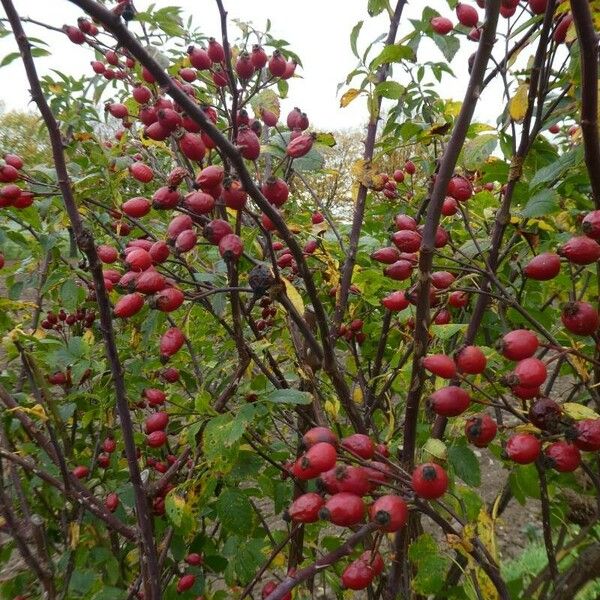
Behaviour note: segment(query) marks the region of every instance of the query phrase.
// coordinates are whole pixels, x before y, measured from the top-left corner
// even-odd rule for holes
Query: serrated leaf
[[[218,498],[215,506],[215,510],[221,522],[223,528],[228,531],[239,534],[246,535],[250,533],[253,529],[253,512],[252,507],[247,497],[242,491],[235,489],[227,489],[222,492]]]
[[[498,141],[496,134],[479,135],[472,139],[467,141],[463,148],[463,163],[467,170],[474,170],[480,167],[489,157],[495,149]]]
[[[517,123],[521,123],[523,120],[526,114],[528,106],[528,102],[529,84],[520,84],[517,89],[514,96],[510,99],[508,108],[511,118]]]
[[[371,61],[369,67],[372,71],[384,64],[397,63],[404,60],[415,61],[415,55],[413,49],[408,46],[399,44],[391,44],[384,47],[380,54]]]
[[[267,394],[263,398],[265,401],[279,404],[307,405],[312,403],[312,397],[310,393],[294,389],[276,389]]]
[[[355,88],[351,88],[346,91],[343,95],[340,100],[340,107],[343,108],[347,106],[355,99],[361,94],[361,90]]]
[[[449,63],[453,60],[460,46],[460,42],[455,36],[447,35],[442,36],[434,33],[432,37],[434,41],[443,54],[446,59]]]
[[[377,95],[383,97],[396,100],[400,98],[405,91],[404,87],[398,83],[393,81],[385,81],[377,85],[375,91]]]
[[[367,8],[369,16],[373,17],[378,15],[386,9],[387,4],[387,0],[368,0],[368,8]]]
[[[450,338],[460,332],[465,332],[467,328],[467,324],[452,324],[440,325],[433,324],[431,327],[431,332],[434,337],[440,340],[446,340]]]
[[[546,166],[537,171],[529,184],[530,190],[541,184],[552,182],[558,179],[565,173],[580,163],[584,159],[583,146],[579,145],[578,147],[574,148],[563,154]]]
[[[521,212],[521,216],[527,218],[546,216],[556,211],[559,207],[559,198],[558,194],[554,189],[548,188],[543,188],[531,197]]]
[[[453,446],[448,449],[448,459],[458,477],[459,477],[468,485],[478,487],[481,482],[479,461],[473,451],[468,446]]]

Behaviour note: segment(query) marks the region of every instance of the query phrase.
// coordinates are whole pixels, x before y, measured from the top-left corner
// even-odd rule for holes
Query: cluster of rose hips
[[[96,314],[93,310],[81,307],[72,313],[67,313],[62,307],[58,312],[48,311],[45,318],[41,321],[41,328],[48,330],[52,330],[62,332],[67,326],[73,335],[80,335],[83,328],[91,328],[96,318]]]
[[[286,518],[294,522],[307,524],[317,522],[320,518],[340,527],[351,527],[363,522],[367,513],[370,520],[377,524],[381,532],[395,532],[406,524],[408,517],[408,506],[405,498],[395,494],[379,494],[379,486],[399,477],[387,460],[388,450],[384,444],[375,444],[369,436],[362,434],[351,434],[340,441],[330,429],[316,426],[305,433],[301,441],[305,452],[292,463],[285,466],[291,476],[300,481],[316,480],[316,490],[297,496],[286,512]],[[448,488],[448,478],[442,467],[431,462],[417,466],[411,477],[405,477],[408,495],[414,494],[425,499],[440,498]],[[345,588],[358,590],[367,587],[375,577],[381,573],[383,565],[380,554],[374,550],[363,554],[346,568],[342,576],[342,583]],[[368,509],[364,499],[367,495],[373,499]],[[340,461],[339,451],[343,453],[344,461]]]
[[[261,309],[261,319],[256,321],[256,326],[259,331],[263,331],[266,329],[271,328],[274,324],[274,319],[277,313],[277,308],[273,302],[269,297],[264,297],[259,301],[259,305]]]
[[[364,324],[363,319],[353,319],[349,324],[341,324],[338,329],[337,335],[349,342],[354,340],[360,345],[362,345],[366,339],[366,334],[362,331]]]
[[[380,173],[381,183],[381,188],[377,187],[374,191],[382,191],[385,197],[389,199],[394,199],[398,198],[398,185],[404,182],[406,174],[412,177],[416,171],[416,165],[411,160],[407,160],[404,165],[404,169],[396,169],[391,176],[385,173]]]
[[[35,195],[32,191],[21,188],[15,182],[20,179],[26,179],[21,171],[24,165],[23,159],[19,155],[6,153],[0,161],[0,183],[6,184],[0,188],[0,207],[6,207],[11,206],[20,209],[28,208],[33,203]]]
[[[470,29],[467,38],[473,41],[479,41],[481,34],[479,15],[475,7],[460,1],[456,6],[456,16],[459,24]],[[502,0],[500,8],[500,15],[507,19],[514,16],[520,4],[528,4],[529,10],[534,16],[544,14],[548,4],[548,0]],[[572,13],[567,13],[558,19],[553,32],[553,40],[559,44],[565,42],[568,29],[572,22]],[[434,33],[441,35],[447,35],[454,29],[454,25],[448,17],[436,16],[429,21]],[[481,8],[485,8],[485,0],[477,0],[477,5]]]

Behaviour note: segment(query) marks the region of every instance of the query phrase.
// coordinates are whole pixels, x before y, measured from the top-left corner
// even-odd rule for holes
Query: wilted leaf
[[[529,84],[522,84],[519,85],[515,94],[509,101],[509,113],[514,122],[520,123],[524,119],[528,106],[528,102]]]
[[[250,103],[256,115],[261,115],[264,110],[271,112],[279,119],[280,115],[280,105],[279,98],[273,90],[268,89],[262,91],[253,98]]]
[[[592,419],[596,419],[600,418],[600,416],[594,410],[587,406],[581,404],[568,402],[561,405],[565,414],[570,417],[576,420]]]
[[[298,313],[299,315],[303,315],[305,310],[303,299],[297,290],[294,286],[285,276],[282,280],[284,282],[286,290],[286,294],[288,298]]]
[[[361,90],[355,88],[351,88],[345,92],[342,97],[340,101],[340,107],[343,108],[347,106],[355,99],[361,94]]]

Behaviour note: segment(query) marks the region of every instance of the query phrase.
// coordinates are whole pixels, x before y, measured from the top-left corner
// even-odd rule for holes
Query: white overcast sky
[[[336,86],[357,64],[350,50],[349,35],[354,25],[360,20],[366,20],[359,41],[359,50],[381,33],[387,30],[388,20],[385,14],[373,19],[366,14],[367,0],[280,0],[276,2],[264,0],[223,0],[230,17],[253,22],[257,28],[263,28],[267,18],[271,18],[273,35],[288,41],[291,47],[302,59],[304,68],[296,71],[303,76],[290,81],[290,100],[283,104],[284,111],[296,105],[306,111],[315,127],[324,130],[362,126],[366,117],[365,101],[360,98],[344,109],[339,108],[339,98],[336,94]],[[53,56],[36,59],[40,74],[55,68],[72,75],[90,72],[91,50],[71,44],[64,36],[26,23],[27,34],[42,38],[50,44]],[[20,14],[60,27],[64,24],[74,24],[81,12],[67,0],[12,0]],[[0,70],[0,99],[7,109],[25,109],[29,100],[24,72],[19,60]],[[215,0],[154,0],[156,7],[175,5],[182,7],[185,15],[193,14],[195,22],[204,33],[219,37],[220,29]],[[441,95],[457,99],[462,97],[467,79],[467,57],[477,48],[474,42],[464,42],[452,65],[457,79],[446,77]],[[498,98],[502,88],[495,87],[488,90],[482,99],[476,118],[491,122],[498,113]],[[423,5],[420,0],[411,0],[405,8],[398,40],[412,28],[407,19],[420,17]],[[419,59],[442,60],[441,54],[428,39],[419,49]],[[456,22],[454,15],[444,0],[430,0],[428,4]],[[11,36],[0,40],[0,58],[17,48]],[[142,11],[152,3],[148,0],[137,0],[136,7]],[[402,77],[398,68],[396,74],[402,84]],[[485,101],[495,95],[494,102]],[[5,16],[0,7],[0,16]]]

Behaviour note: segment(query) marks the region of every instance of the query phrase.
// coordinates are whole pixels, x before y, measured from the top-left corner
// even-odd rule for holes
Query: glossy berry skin
[[[317,483],[323,489],[330,494],[334,494],[342,492],[348,492],[362,497],[369,493],[371,489],[371,484],[369,480],[368,473],[363,467],[357,466],[352,466],[340,465],[330,470],[322,473]]]
[[[119,496],[115,493],[110,493],[106,496],[104,504],[107,509],[111,512],[115,512],[119,505]]]
[[[299,158],[305,156],[311,149],[313,145],[314,139],[312,135],[308,134],[303,134],[291,140],[288,144],[286,150],[287,155],[292,158]]]
[[[87,466],[80,465],[76,467],[72,470],[72,474],[78,479],[82,479],[88,476],[90,471],[88,467]]]
[[[549,445],[545,450],[545,456],[548,463],[552,468],[560,472],[571,472],[577,469],[581,463],[581,455],[579,450],[574,444],[564,441],[558,441]]]
[[[452,358],[443,354],[436,354],[432,355],[428,355],[422,359],[422,366],[428,371],[437,376],[447,379],[452,379],[456,374],[456,364]]]
[[[590,335],[597,331],[600,324],[600,317],[596,308],[587,302],[578,301],[568,303],[564,308],[561,315],[561,320],[564,326],[572,333],[583,336]]]
[[[406,229],[396,231],[392,236],[392,241],[397,248],[402,252],[416,252],[420,249],[422,238],[418,232]]]
[[[263,194],[271,204],[280,207],[285,203],[289,195],[289,188],[287,184],[283,179],[275,177],[270,178],[262,185],[261,190]]]
[[[123,296],[117,303],[114,308],[114,315],[118,318],[128,318],[134,315],[141,310],[144,304],[144,299],[142,295],[138,293],[134,293]]]
[[[291,520],[300,523],[313,523],[319,520],[319,512],[325,503],[325,500],[318,493],[310,492],[300,496],[292,503],[287,512]]]
[[[130,173],[134,178],[143,183],[147,183],[151,181],[154,177],[154,173],[151,167],[140,162],[136,162],[131,164],[129,168]]]
[[[235,234],[228,234],[221,239],[218,244],[220,255],[226,260],[234,261],[239,259],[243,253],[243,243],[240,237]]]
[[[562,410],[559,404],[549,398],[544,397],[538,399],[531,405],[528,413],[528,417],[531,423],[540,429],[552,432],[557,431],[561,421],[562,415]]]
[[[487,362],[485,355],[479,346],[466,346],[460,350],[455,357],[455,360],[457,369],[460,373],[473,374],[480,374],[485,370]]]
[[[540,454],[542,445],[540,440],[532,434],[526,433],[517,433],[509,438],[505,447],[505,453],[508,458],[513,461],[520,464],[528,464],[534,462]]]
[[[600,419],[585,419],[575,423],[574,428],[575,436],[574,443],[580,450],[589,451],[596,451],[600,450]]]
[[[497,426],[496,421],[486,414],[472,416],[465,422],[465,435],[470,443],[480,448],[487,447],[491,441],[495,438],[497,431]]]
[[[365,506],[362,498],[354,494],[345,492],[341,492],[330,497],[320,512],[320,518],[327,520],[334,524],[341,526],[349,526],[357,524],[363,520],[365,512]]]
[[[344,438],[341,441],[341,446],[353,454],[365,459],[369,459],[374,456],[375,446],[372,440],[366,435],[357,433]]]
[[[470,181],[461,176],[453,176],[448,185],[447,194],[451,197],[460,202],[464,202],[471,198],[473,191]]]
[[[408,508],[406,503],[400,496],[392,495],[387,495],[379,498],[374,502],[370,509],[370,516],[371,520],[377,523],[383,531],[390,532],[394,532],[406,525],[408,518]]]
[[[500,343],[500,351],[505,358],[514,361],[519,361],[533,356],[539,347],[539,341],[535,333],[524,329],[518,329],[510,332],[504,335]]]
[[[448,487],[448,477],[444,469],[436,463],[425,463],[416,467],[412,475],[412,488],[416,495],[425,499],[435,499],[444,495]]]
[[[463,308],[467,306],[469,301],[469,297],[467,293],[460,291],[451,292],[448,298],[448,303],[451,307],[456,308]]]
[[[195,553],[191,553],[186,556],[185,561],[188,564],[192,566],[199,566],[203,564],[203,558],[201,554]]]
[[[524,268],[524,273],[528,278],[541,281],[551,280],[559,274],[560,270],[560,258],[558,254],[550,252],[544,252],[531,259]]]
[[[180,329],[176,327],[171,327],[161,337],[159,345],[161,358],[166,359],[173,355],[183,346],[185,339]]]
[[[456,14],[458,19],[461,24],[467,27],[475,27],[478,23],[478,14],[475,8],[469,5],[459,2],[456,7]]]
[[[146,400],[150,406],[158,406],[166,402],[166,394],[161,390],[154,388],[146,388],[143,392],[143,396]]]
[[[433,411],[437,414],[447,417],[457,416],[463,413],[470,405],[470,398],[469,393],[457,386],[448,386],[436,390],[429,398],[429,402]]]
[[[413,269],[412,263],[406,260],[399,260],[387,266],[384,270],[384,275],[389,278],[398,281],[402,281],[407,279],[411,276]]]
[[[293,476],[301,480],[306,480],[314,478],[320,474],[334,467],[337,459],[337,453],[335,448],[332,444],[325,442],[319,442],[309,448],[306,453],[297,459],[292,469]]]
[[[548,0],[528,0],[529,7],[533,14],[537,15],[541,15],[545,12]]]
[[[517,385],[511,387],[511,391],[517,398],[524,399],[530,399],[538,397],[540,394],[540,386],[529,387]]]
[[[146,435],[155,431],[161,431],[165,430],[167,426],[169,421],[169,417],[167,413],[162,411],[154,413],[148,417],[145,421],[145,426],[144,428]]]
[[[587,237],[589,237],[595,240],[600,240],[600,210],[596,210],[588,213],[584,218],[582,222],[582,229]]]
[[[437,16],[431,19],[430,23],[434,32],[440,35],[445,35],[449,33],[453,29],[453,25],[451,21],[444,17]],[[407,170],[405,166],[405,170]]]
[[[534,358],[527,358],[518,362],[513,372],[513,374],[516,380],[515,383],[526,387],[534,387],[541,386],[544,382],[547,376],[547,369],[545,364],[540,359]]]
[[[559,254],[563,256],[570,262],[580,265],[585,265],[595,263],[600,257],[600,245],[595,240],[585,236],[576,236],[567,241],[559,250]]]
[[[177,584],[176,589],[178,593],[182,593],[190,589],[194,585],[196,580],[196,576],[192,574],[186,574],[179,578]]]
[[[323,427],[315,427],[310,429],[303,435],[302,442],[304,447],[308,449],[318,443],[324,442],[337,446],[338,440],[337,436],[329,428]]]
[[[384,264],[392,264],[400,259],[400,252],[393,246],[381,248],[375,251],[370,255],[371,259]]]
[[[147,436],[146,441],[147,445],[153,448],[158,448],[163,446],[167,441],[167,436],[165,432],[161,430],[151,432]]]
[[[410,304],[404,292],[400,291],[396,291],[389,294],[381,300],[381,304],[387,309],[391,311],[396,312],[401,311],[407,308]]]
[[[375,574],[373,570],[365,560],[358,559],[349,564],[342,574],[341,581],[343,589],[360,590],[367,588],[374,578]]]

